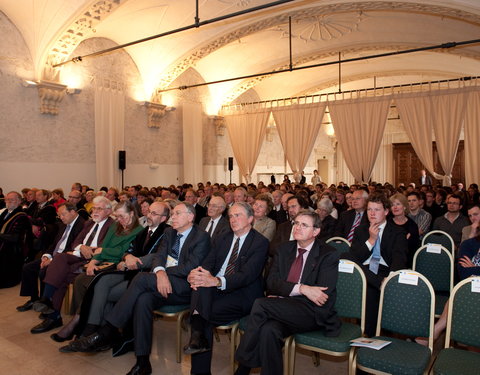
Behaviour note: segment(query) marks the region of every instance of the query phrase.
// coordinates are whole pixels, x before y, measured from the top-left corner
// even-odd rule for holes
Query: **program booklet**
[[[353,346],[364,347],[379,350],[388,345],[391,344],[391,341],[387,341],[383,340],[366,338],[361,337],[356,339],[352,340],[350,345]]]

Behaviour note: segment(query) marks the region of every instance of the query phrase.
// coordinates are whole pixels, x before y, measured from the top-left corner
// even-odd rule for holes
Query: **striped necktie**
[[[239,239],[238,237],[235,243],[225,272],[225,276],[227,276],[233,274],[235,271],[235,264],[238,257],[239,245]]]
[[[355,219],[349,233],[348,234],[347,239],[351,244],[352,242],[355,229],[359,226],[362,216],[361,214],[357,212],[356,215]]]

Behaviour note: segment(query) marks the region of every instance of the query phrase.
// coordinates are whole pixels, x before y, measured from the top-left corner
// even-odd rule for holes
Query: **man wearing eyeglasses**
[[[222,197],[218,196],[213,196],[207,206],[208,212],[207,210],[208,215],[200,220],[199,228],[207,232],[211,238],[212,243],[218,238],[224,234],[230,231],[230,225],[227,219],[222,215],[226,207],[226,203]]]
[[[157,251],[153,256],[152,267],[153,271],[148,273],[144,272],[137,274],[127,289],[113,309],[105,318],[106,323],[95,333],[72,342],[66,347],[60,349],[65,352],[96,352],[107,348],[118,339],[119,334],[118,329],[124,327],[133,317],[134,325],[134,344],[137,361],[128,374],[133,375],[145,375],[153,373],[149,358],[152,345],[153,329],[152,331],[153,311],[164,305],[174,305],[189,304],[191,295],[191,287],[186,278],[191,270],[199,266],[210,250],[210,240],[208,234],[194,225],[195,208],[188,203],[180,203],[171,212],[171,228],[167,228]]]
[[[262,367],[261,373],[274,375],[281,374],[283,370],[282,349],[284,338],[296,333],[324,329],[327,336],[338,336],[340,327],[340,321],[334,309],[338,271],[338,256],[334,249],[322,241],[315,239],[320,232],[321,222],[317,213],[302,209],[294,218],[293,231],[294,240],[281,244],[275,255],[267,281],[267,298],[260,298],[255,301],[247,323],[247,328],[236,353],[236,358],[240,364],[236,374],[241,375],[249,374],[251,368]]]
[[[233,233],[227,233],[215,241],[209,254],[200,267],[193,269],[188,276],[188,280],[193,290],[191,302],[191,336],[188,345],[184,348],[185,354],[192,354],[191,363],[191,374],[210,374],[212,356],[213,330],[215,326],[224,325],[248,315],[256,298],[263,296],[263,280],[262,273],[267,256],[268,246],[268,240],[252,227],[254,216],[252,207],[247,202],[237,202],[229,210],[229,220]],[[211,197],[210,205],[215,197]]]
[[[81,315],[86,317],[79,322],[80,316],[76,315],[69,324],[64,327],[60,332],[51,336],[54,341],[62,342],[72,334],[74,327],[78,333],[83,330],[82,336],[87,336],[97,331],[105,315],[120,298],[127,289],[129,283],[139,271],[150,271],[154,254],[158,249],[165,230],[170,226],[166,223],[170,215],[170,207],[165,202],[154,202],[148,207],[147,222],[147,227],[137,234],[117,267],[117,271],[126,271],[122,273],[104,273],[99,276],[88,286],[88,290],[82,301]],[[133,333],[129,330],[125,330],[122,339],[115,344],[114,352],[118,355],[133,349]]]
[[[83,200],[82,193],[77,190],[73,190],[69,193],[67,201],[73,204],[74,205],[79,216],[86,220],[90,219],[90,215],[89,214],[86,210],[83,205]]]

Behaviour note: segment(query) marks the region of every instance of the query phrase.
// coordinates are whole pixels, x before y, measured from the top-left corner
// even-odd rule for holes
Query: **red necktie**
[[[298,254],[290,269],[287,280],[288,282],[297,283],[299,282],[303,267],[303,255],[306,251],[306,249],[300,248],[298,248]]]

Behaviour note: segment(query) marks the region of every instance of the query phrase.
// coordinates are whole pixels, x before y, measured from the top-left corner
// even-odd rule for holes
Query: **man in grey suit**
[[[226,204],[223,198],[219,196],[213,196],[208,204],[208,216],[201,219],[199,224],[199,228],[207,232],[211,238],[212,244],[218,238],[224,234],[230,231],[230,225],[228,221],[222,214],[226,207]]]
[[[190,304],[191,288],[186,278],[191,270],[199,266],[210,250],[210,240],[207,233],[194,226],[195,208],[186,202],[178,205],[172,210],[172,228],[165,229],[165,234],[159,249],[155,254],[152,264],[153,273],[141,273],[136,276],[125,293],[110,313],[106,317],[106,324],[100,328],[98,332],[70,343],[70,351],[93,352],[107,348],[118,338],[118,329],[123,327],[132,317],[134,321],[135,351],[137,362],[128,374],[133,375],[144,375],[151,374],[152,370],[149,358],[152,342],[152,331],[153,311],[163,305]]]

